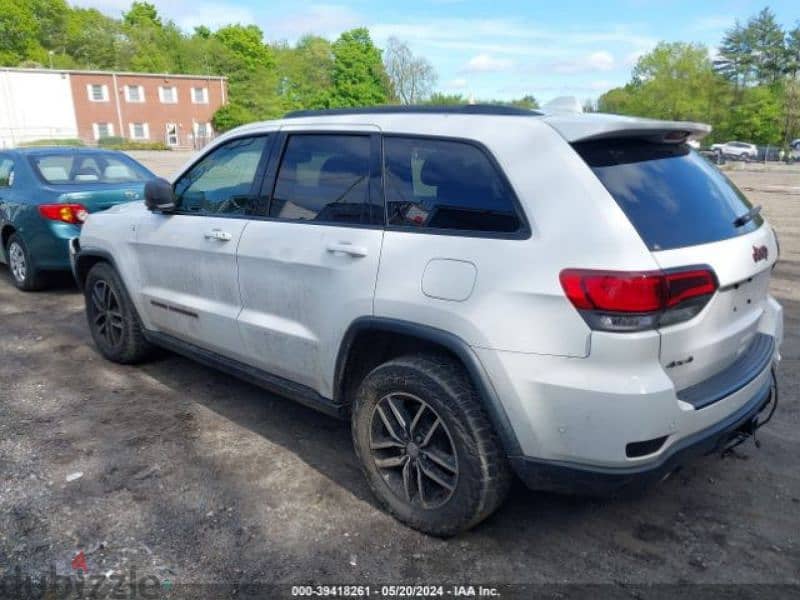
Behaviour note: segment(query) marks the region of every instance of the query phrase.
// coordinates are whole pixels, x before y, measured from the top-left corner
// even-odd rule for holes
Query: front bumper
[[[590,495],[608,495],[618,492],[641,488],[663,479],[694,458],[721,451],[731,439],[741,433],[746,434],[751,433],[757,425],[758,416],[777,400],[777,381],[773,372],[765,385],[760,386],[756,393],[738,410],[716,424],[680,440],[659,456],[656,461],[631,467],[609,468],[572,464],[567,462],[540,460],[524,457],[511,457],[511,464],[518,476],[532,489]]]

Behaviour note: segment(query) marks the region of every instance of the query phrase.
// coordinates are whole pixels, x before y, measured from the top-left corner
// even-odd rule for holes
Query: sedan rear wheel
[[[24,291],[34,291],[42,288],[44,284],[41,276],[37,271],[31,262],[30,255],[24,241],[19,235],[15,233],[9,239],[6,249],[6,253],[9,269],[14,283],[17,288]]]

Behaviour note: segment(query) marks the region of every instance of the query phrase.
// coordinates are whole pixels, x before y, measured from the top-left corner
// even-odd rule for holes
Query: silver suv
[[[124,364],[145,360],[152,345],[168,348],[351,422],[354,445],[372,490],[389,512],[412,527],[437,535],[451,535],[477,524],[501,504],[514,472],[533,488],[603,494],[665,477],[692,456],[717,450],[760,427],[774,403],[774,366],[782,336],[782,308],[768,293],[770,274],[778,254],[777,238],[759,213],[729,181],[685,143],[708,132],[705,125],[567,113],[544,114],[501,107],[471,106],[451,108],[388,108],[293,114],[286,119],[241,127],[221,137],[173,179],[148,183],[145,203],[130,203],[90,216],[72,250],[93,338],[104,357]]]

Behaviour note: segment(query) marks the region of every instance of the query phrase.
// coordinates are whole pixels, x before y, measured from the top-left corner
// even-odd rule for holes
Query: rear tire
[[[9,238],[6,248],[6,254],[9,270],[13,283],[18,289],[28,292],[42,290],[46,285],[46,281],[42,273],[35,268],[29,250],[21,236],[15,232]]]
[[[115,269],[109,263],[101,262],[93,266],[87,276],[84,288],[88,324],[95,343],[103,356],[109,360],[122,364],[132,364],[140,362],[147,358],[152,352],[152,346],[145,338],[142,326],[136,310]]]
[[[511,476],[506,456],[489,420],[479,402],[477,393],[460,365],[446,357],[423,355],[397,358],[375,368],[361,383],[352,409],[352,432],[355,449],[371,489],[386,510],[401,522],[422,532],[443,537],[455,535],[472,527],[487,517],[500,506],[508,492]]]

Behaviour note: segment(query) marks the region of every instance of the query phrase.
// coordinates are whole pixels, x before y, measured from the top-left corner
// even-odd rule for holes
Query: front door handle
[[[229,233],[218,229],[214,229],[209,231],[204,234],[205,239],[222,241],[225,242],[232,240],[232,235]]]
[[[367,257],[368,251],[365,247],[352,245],[350,242],[335,242],[333,243],[329,243],[326,250],[331,253],[343,253],[355,257]]]

